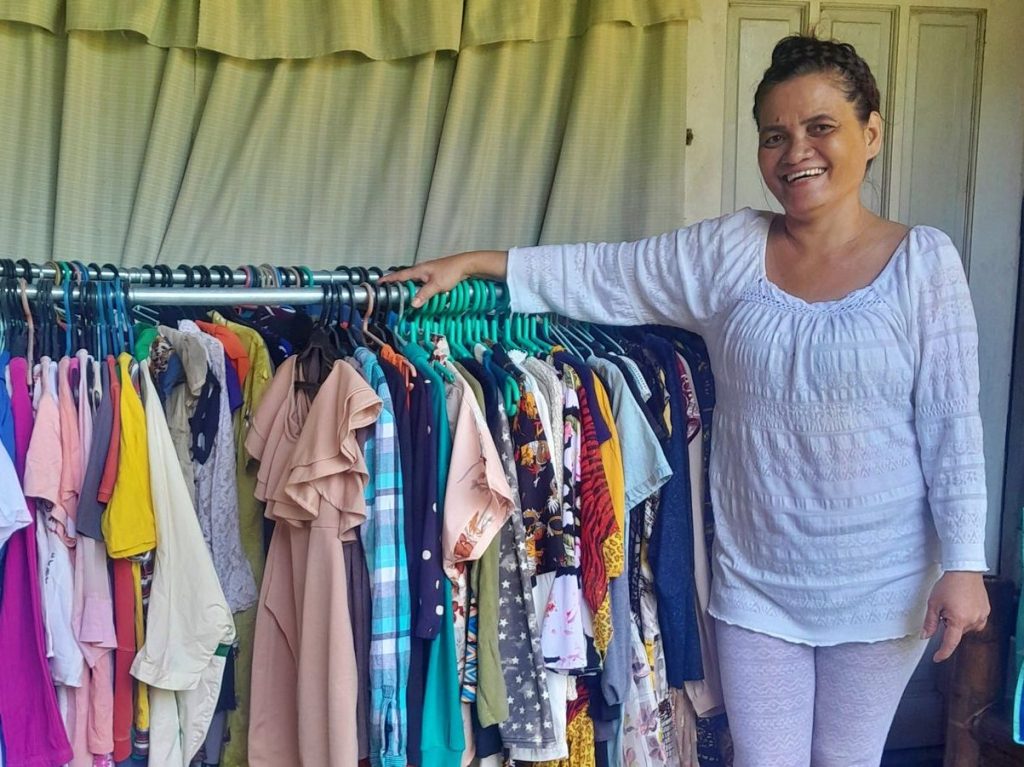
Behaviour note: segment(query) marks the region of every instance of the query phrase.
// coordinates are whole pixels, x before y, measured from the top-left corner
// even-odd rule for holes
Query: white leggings
[[[903,692],[928,643],[913,636],[870,643],[848,643],[823,648],[797,644],[720,622],[716,624],[721,681],[735,752],[734,767],[878,767],[892,720]]]

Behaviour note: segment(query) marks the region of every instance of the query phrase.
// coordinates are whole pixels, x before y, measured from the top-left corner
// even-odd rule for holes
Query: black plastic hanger
[[[341,358],[340,352],[334,343],[327,328],[322,322],[318,322],[314,327],[305,346],[295,359],[298,371],[294,386],[312,399],[330,373],[334,363]],[[321,318],[325,317],[329,300],[330,286],[325,286],[324,297],[321,307]]]

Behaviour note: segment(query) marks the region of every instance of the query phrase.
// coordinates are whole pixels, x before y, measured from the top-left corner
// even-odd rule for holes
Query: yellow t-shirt
[[[142,403],[132,383],[130,368],[133,358],[128,353],[121,353],[118,358],[121,379],[120,414],[121,421],[118,472],[112,495],[102,517],[101,526],[108,553],[111,558],[126,558],[154,549],[157,545],[156,526],[151,494],[146,425]]]

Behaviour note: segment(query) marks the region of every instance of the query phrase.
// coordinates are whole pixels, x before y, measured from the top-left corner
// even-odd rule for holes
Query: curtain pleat
[[[468,249],[587,239],[628,239],[671,229],[683,219],[685,23],[645,26],[599,25],[580,36],[540,42],[515,42],[378,62],[352,52],[302,60],[254,61],[188,49],[160,48],[123,33],[74,32],[60,38],[31,25],[0,23],[0,65],[11,74],[0,98],[0,257],[127,263],[304,263],[317,268],[342,264],[391,266]]]
[[[205,50],[243,59],[307,59],[340,52],[355,52],[375,60],[391,60],[440,51],[457,52],[472,46],[520,40],[537,41],[579,36],[596,24],[618,22],[640,27],[698,17],[699,0],[575,0],[569,3],[550,0],[277,0],[27,0],[0,0],[0,20],[32,24],[59,36],[78,31],[135,33],[154,46]]]
[[[637,27],[645,27],[671,21],[694,19],[699,17],[699,0],[584,0],[580,2],[552,2],[548,0],[520,0],[516,2],[497,0],[465,0],[461,48],[511,41],[545,41],[579,36],[591,28],[603,23],[618,22]]]
[[[507,248],[514,245],[591,240],[627,240],[679,227],[683,217],[686,31],[685,24],[666,24],[648,28],[604,26],[591,29],[585,36],[538,43],[509,43],[464,51],[459,58],[418,253],[420,260],[469,249]]]

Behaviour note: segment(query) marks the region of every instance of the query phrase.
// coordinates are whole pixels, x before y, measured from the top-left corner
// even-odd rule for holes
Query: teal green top
[[[460,764],[466,745],[463,730],[452,606],[452,590],[450,581],[445,577],[442,586],[442,603],[444,610],[439,633],[431,643],[425,685],[421,741],[422,767],[449,767]],[[428,382],[435,425],[435,433],[438,461],[438,510],[442,515],[452,444],[452,436],[448,422],[444,380],[431,366],[427,353],[419,347],[409,343],[401,351],[413,363],[424,380]]]

